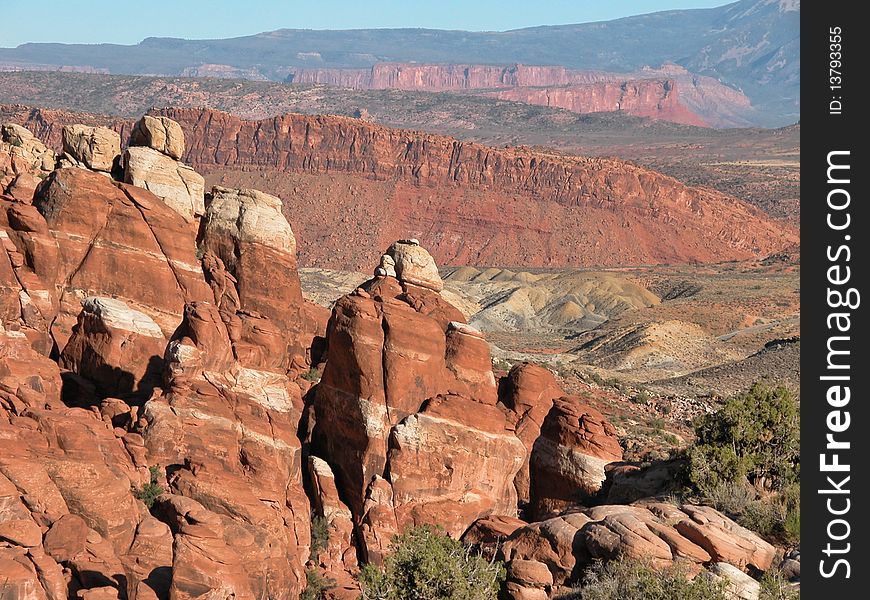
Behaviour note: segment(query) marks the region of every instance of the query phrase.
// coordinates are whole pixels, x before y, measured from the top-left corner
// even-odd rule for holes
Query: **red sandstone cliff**
[[[209,182],[228,186],[269,188],[284,199],[284,211],[302,241],[299,260],[310,266],[363,269],[377,260],[382,248],[393,240],[409,236],[424,239],[439,263],[542,266],[578,266],[705,262],[742,259],[766,254],[797,242],[797,232],[733,197],[706,189],[689,187],[668,176],[615,159],[568,157],[520,148],[499,149],[425,133],[391,129],[344,117],[289,115],[253,122],[217,110],[167,109],[161,112],[180,123],[188,143],[184,159],[206,175]],[[81,120],[81,116],[51,111],[22,112],[19,119],[55,148],[59,121]],[[129,125],[115,121],[114,128],[125,132]]]
[[[748,124],[740,114],[751,109],[749,99],[739,91],[724,85],[712,78],[695,75],[678,65],[668,64],[656,69],[645,68],[635,73],[615,73],[569,69],[561,66],[390,63],[379,63],[367,69],[296,69],[286,78],[289,83],[321,84],[358,89],[392,89],[430,91],[454,91],[493,90],[489,95],[508,100],[562,108],[582,113],[622,110],[632,115],[703,126],[742,126]]]
[[[673,80],[642,79],[619,82],[603,82],[557,87],[516,87],[485,94],[501,99],[522,102],[528,104],[562,108],[579,113],[614,111],[623,111],[631,115],[666,120],[687,125],[708,126],[704,120],[685,106],[680,100],[677,86]]]

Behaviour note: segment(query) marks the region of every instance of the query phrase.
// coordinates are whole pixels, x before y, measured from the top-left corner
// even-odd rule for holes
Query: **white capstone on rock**
[[[444,286],[434,259],[419,243],[415,238],[408,240],[400,240],[391,245],[386,254],[392,258],[395,264],[396,277],[401,281],[440,292]]]

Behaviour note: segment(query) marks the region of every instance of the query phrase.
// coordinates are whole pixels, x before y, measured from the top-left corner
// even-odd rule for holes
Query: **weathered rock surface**
[[[162,382],[163,356],[167,341],[158,325],[146,314],[129,308],[124,302],[112,298],[88,297],[82,303],[82,310],[72,334],[59,359],[60,365],[94,382],[101,396],[127,396],[134,393],[147,397],[153,388]]]
[[[54,284],[58,263],[58,246],[50,232],[45,220],[35,207],[12,199],[0,198],[0,275],[0,321],[4,326],[25,336],[35,350],[44,355],[50,355],[54,342],[48,330],[58,311],[57,293]]]
[[[231,335],[238,356],[246,365],[270,368],[290,368],[292,356],[304,356],[302,345],[304,336],[303,301],[297,270],[295,237],[289,224],[281,212],[281,199],[255,190],[234,190],[216,187],[203,219],[200,245],[205,254],[204,265],[218,305],[224,313],[233,312],[232,305],[237,305],[238,320]],[[238,292],[226,294],[232,286]],[[268,352],[260,352],[257,348],[266,348]]]
[[[526,449],[524,462],[515,479],[515,484],[520,504],[525,507],[530,502],[530,484],[529,461],[535,442],[540,435],[542,425],[556,398],[561,397],[564,393],[551,372],[541,366],[530,363],[522,363],[513,367],[501,384],[500,401],[515,414],[516,424],[516,435],[523,443]]]
[[[190,167],[151,147],[129,146],[125,151],[123,157],[124,181],[138,187],[146,189],[163,200],[168,206],[188,220],[204,214],[204,178]]]
[[[524,453],[523,445],[516,437],[505,415],[496,406],[482,405],[462,396],[448,395],[429,399],[418,413],[407,417],[392,429],[387,460],[396,516],[400,529],[410,525],[439,523],[451,536],[458,537],[478,518],[492,513],[501,514],[515,512],[517,503],[512,477],[520,467]]]
[[[77,124],[64,126],[62,133],[63,152],[73,161],[95,171],[108,172],[112,170],[115,159],[121,154],[120,135],[116,132],[106,127],[94,127]]]
[[[509,514],[516,511],[516,492],[512,482],[526,455],[525,448],[515,435],[510,412],[498,406],[488,347],[479,333],[463,324],[461,314],[429,287],[421,287],[422,277],[402,281],[404,256],[396,252],[396,277],[378,276],[336,303],[327,333],[329,359],[317,390],[315,440],[335,472],[336,482],[351,511],[368,559],[378,561],[395,533],[412,524],[439,523],[458,537],[477,519],[492,513]],[[398,244],[422,255],[423,249],[411,242]],[[425,260],[414,265],[430,265],[437,276],[432,259],[425,253]]]
[[[215,188],[199,224],[179,214],[154,194],[86,168],[84,156],[99,156],[82,129],[78,168],[54,169],[31,198],[0,197],[0,568],[12,597],[63,599],[297,598],[304,586],[306,563],[338,581],[333,597],[355,598],[357,559],[381,563],[394,535],[410,525],[435,523],[494,557],[500,545],[508,564],[507,596],[540,599],[556,594],[592,560],[641,556],[661,566],[683,558],[697,567],[708,564],[744,591],[752,586],[739,573],[770,568],[774,547],[711,508],[643,501],[630,505],[577,506],[600,487],[606,463],[622,458],[613,427],[580,396],[566,396],[548,371],[527,364],[518,367],[497,387],[486,340],[439,292],[442,284],[434,260],[414,239],[397,242],[380,259],[377,275],[337,301],[329,319],[303,301],[296,266],[296,241],[278,198],[257,191]],[[172,124],[142,124],[168,161],[178,150]],[[330,540],[309,563],[311,512],[329,522]],[[324,372],[315,390],[310,389],[312,361]],[[556,517],[530,524],[516,518],[518,506],[526,516]],[[39,149],[23,132],[10,129],[15,139]]]
[[[13,123],[0,125],[0,193],[8,194],[18,201],[30,204],[37,184],[55,168],[56,154],[48,148],[27,129]]]
[[[583,570],[595,560],[609,560],[619,557],[642,559],[661,567],[680,559],[698,566],[712,562],[726,563],[738,571],[749,569],[766,570],[771,566],[775,553],[771,545],[713,509],[688,505],[678,506],[655,502],[627,505],[604,505],[530,524],[515,530],[502,546],[502,554],[508,565],[508,580],[517,584],[509,595],[513,598],[522,598],[527,589],[542,589],[551,595],[569,590],[561,587],[582,574]],[[529,568],[529,560],[546,565],[549,573]],[[514,574],[514,561],[518,561],[518,573]]]
[[[186,308],[185,319],[167,348],[166,360],[169,377],[164,395],[153,397],[144,407],[142,434],[149,459],[158,463],[184,465],[169,478],[170,491],[181,499],[171,501],[178,516],[174,543],[173,594],[196,595],[200,589],[247,595],[292,598],[304,587],[303,567],[309,546],[309,506],[302,487],[301,448],[296,432],[302,409],[301,391],[284,373],[249,369],[234,360],[226,327],[214,306],[201,302]]]
[[[614,428],[600,412],[583,403],[580,397],[568,396],[555,399],[552,407],[541,425],[541,434],[534,442],[529,460],[531,511],[537,518],[553,515],[581,502],[599,491],[605,479],[605,466],[609,463],[622,460],[622,451]]]
[[[300,238],[318,242],[302,246],[299,257],[306,266],[366,270],[377,263],[386,245],[401,237],[422,237],[438,264],[489,264],[543,266],[708,262],[764,256],[798,242],[797,229],[772,220],[737,199],[708,189],[690,187],[653,171],[613,159],[556,156],[525,148],[492,148],[435,135],[390,129],[353,119],[325,116],[289,115],[251,122],[225,113],[196,109],[166,109],[160,113],[178,122],[186,135],[186,160],[215,183],[236,188],[263,187],[284,198],[284,210]],[[42,140],[58,140],[57,123],[86,117],[41,110],[27,119]],[[103,118],[124,135],[132,124]],[[331,223],[329,234],[322,233],[325,214]],[[353,218],[347,218],[347,206],[353,206]],[[675,228],[682,232],[677,239],[672,234]]]
[[[389,89],[441,91],[495,90],[486,93],[504,99],[548,106],[554,106],[582,113],[621,110],[633,115],[650,117],[695,125],[744,126],[748,124],[742,112],[750,108],[750,101],[746,96],[711,77],[700,76],[676,65],[665,65],[659,69],[646,69],[633,73],[611,73],[600,71],[581,71],[558,66],[535,65],[429,64],[380,62],[367,69],[295,68],[287,78],[294,83],[316,83],[356,89]]]
[[[617,82],[599,82],[567,86],[538,88],[520,87],[492,92],[486,94],[500,99],[521,102],[528,104],[562,108],[581,114],[606,111],[623,111],[632,115],[670,121],[687,125],[707,126],[706,122],[697,114],[688,109],[680,100],[676,82],[669,79],[646,79]]]
[[[131,146],[143,146],[155,149],[173,159],[180,161],[184,154],[185,148],[183,131],[178,123],[166,117],[145,115],[134,125],[129,141]]]
[[[443,284],[434,260],[428,252],[420,246],[418,240],[400,240],[390,246],[386,254],[392,258],[393,262],[392,266],[396,277],[399,281],[430,289],[439,292],[443,289]]]
[[[52,333],[60,349],[66,345],[81,308],[81,301],[88,296],[114,297],[126,303],[131,309],[143,312],[156,322],[166,337],[170,336],[180,322],[185,302],[212,298],[211,292],[203,279],[202,270],[196,257],[195,228],[153,194],[134,186],[113,183],[108,178],[86,170],[66,168],[53,172],[40,189],[33,203],[44,217],[59,248],[59,262],[54,281],[58,287],[60,310],[52,326]]]

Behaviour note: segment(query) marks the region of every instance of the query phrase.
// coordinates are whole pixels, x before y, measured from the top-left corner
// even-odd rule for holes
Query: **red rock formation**
[[[209,249],[205,254],[216,261],[205,274],[196,257],[197,228],[150,193],[80,167],[55,170],[40,188],[33,206],[5,197],[0,200],[0,308],[0,564],[8,590],[33,598],[184,598],[209,594],[296,599],[304,586],[303,565],[309,550],[309,503],[302,487],[301,445],[296,433],[302,409],[301,388],[292,380],[305,364],[305,349],[298,346],[302,306],[295,266],[295,243],[288,225],[251,236],[256,227],[239,217],[237,230],[210,229],[203,234],[210,248],[229,247],[247,259],[233,277]],[[75,393],[95,384],[99,395],[141,391],[147,381],[154,393],[132,406],[117,398],[98,399]],[[148,467],[156,467],[156,482],[163,490],[150,515],[134,491],[155,478]],[[62,395],[59,365],[43,355],[51,326],[62,350],[59,362],[70,369]],[[67,344],[57,324],[74,312],[78,319]],[[165,358],[167,379],[152,378],[151,361]],[[265,281],[266,260],[282,266],[284,272]],[[249,206],[248,216],[263,225],[263,215]],[[77,300],[91,292],[113,297],[90,297],[81,305]],[[88,409],[67,407],[66,398],[78,405],[93,403]],[[270,210],[281,221],[279,204]]]
[[[534,523],[515,530],[502,546],[502,555],[508,563],[508,596],[515,600],[556,595],[569,591],[567,585],[595,560],[608,560],[622,556],[650,561],[654,565],[665,566],[678,559],[694,564],[696,571],[711,560],[729,563],[742,569],[769,569],[775,554],[773,546],[709,507],[680,506],[654,502],[629,505],[604,505]]]
[[[599,506],[527,526],[515,518],[519,499],[530,504],[530,515],[575,508],[577,491],[594,492],[603,477],[603,463],[622,456],[611,426],[577,398],[564,395],[548,371],[527,365],[513,370],[498,395],[486,342],[438,292],[443,285],[433,258],[412,238],[393,243],[381,258],[376,277],[337,302],[324,332],[321,315],[304,307],[296,267],[296,240],[277,198],[252,190],[215,189],[198,227],[149,192],[81,167],[53,170],[32,200],[0,197],[0,547],[3,584],[15,597],[154,600],[216,597],[293,599],[302,591],[309,552],[311,512],[328,519],[332,535],[312,565],[339,580],[336,596],[354,598],[357,556],[380,563],[394,534],[413,524],[436,523],[493,553],[499,536],[510,568],[505,593],[514,598],[539,598],[555,592],[591,560],[640,555],[662,565],[682,557],[697,565],[714,561],[747,570],[769,568],[774,548],[710,508],[660,504]],[[304,406],[302,371],[310,365],[310,341],[325,333],[328,348],[322,379]],[[491,165],[490,181],[521,168]],[[51,340],[56,342],[64,372],[51,358]],[[157,359],[163,379],[153,378],[152,359]]]
[[[368,69],[297,69],[288,76],[288,82],[307,84],[316,83],[361,89],[393,89],[435,91],[445,91],[524,86],[563,85],[582,82],[590,75],[586,72],[573,71],[560,66],[554,66],[453,64],[385,63],[378,63]]]
[[[379,63],[368,69],[297,69],[288,76],[288,83],[321,84],[358,89],[395,89],[437,92],[447,91],[458,92],[478,90],[494,90],[488,94],[499,98],[533,104],[558,107],[582,113],[621,110],[636,116],[657,118],[692,125],[724,127],[745,126],[749,124],[744,115],[751,107],[749,99],[739,91],[725,85],[715,79],[694,74],[677,65],[667,64],[655,69],[647,67],[633,73],[616,73],[574,70],[559,66],[452,64]],[[675,86],[681,90],[678,96]]]
[[[523,363],[512,367],[506,378],[502,379],[499,396],[502,403],[516,415],[516,428],[517,436],[523,443],[526,448],[526,456],[522,467],[515,479],[519,502],[524,506],[530,502],[529,459],[535,442],[540,435],[541,427],[555,400],[564,394],[551,372],[544,367],[530,363]]]
[[[167,341],[158,325],[144,313],[132,310],[121,301],[109,298],[89,297],[82,302],[83,307],[71,337],[62,352],[59,361],[60,365],[96,383],[98,393],[102,396],[124,397],[134,393],[148,397],[153,387],[160,384],[162,380],[163,355]]]
[[[463,317],[431,290],[388,275],[380,275],[336,303],[327,333],[329,359],[317,390],[315,442],[334,469],[341,496],[348,502],[367,559],[379,561],[392,535],[411,524],[440,523],[453,535],[460,535],[475,519],[493,512],[506,513],[516,509],[516,495],[512,480],[523,461],[525,450],[514,434],[507,410],[497,407],[488,349],[480,334],[455,320]],[[422,248],[410,242],[401,255],[397,253],[396,270],[419,282],[418,271],[402,263],[415,251],[414,265],[427,265],[431,260]]]
[[[567,109],[581,114],[594,112],[615,111],[622,111],[634,116],[665,120],[688,125],[703,126],[707,125],[703,118],[690,110],[681,102],[677,84],[672,80],[643,79],[618,82],[603,82],[557,87],[519,87],[487,93],[487,95],[501,99],[537,105]]]
[[[54,281],[58,265],[58,247],[48,228],[45,220],[35,207],[15,201],[11,198],[0,197],[0,242],[4,248],[0,258],[0,323],[22,332],[37,351],[44,355],[50,354],[53,346],[53,341],[48,328],[57,314],[58,304]]]
[[[583,403],[582,398],[574,396],[555,398],[553,405],[541,426],[540,435],[534,442],[529,460],[531,512],[538,519],[557,514],[574,505],[581,504],[583,500],[599,491],[605,478],[605,465],[622,460],[622,451],[614,428],[600,412]]]
[[[797,243],[797,232],[735,198],[706,189],[690,188],[669,177],[614,159],[573,158],[522,149],[494,149],[441,136],[383,128],[354,119],[293,115],[252,122],[214,111],[179,109],[162,111],[181,123],[188,146],[186,158],[213,183],[233,187],[264,187],[282,198],[285,212],[301,240],[300,258],[306,266],[359,270],[368,268],[392,240],[416,235],[422,238],[439,263],[559,266],[707,262],[755,257]],[[56,111],[32,111],[21,118],[51,144],[58,140],[58,122],[68,123],[82,117]],[[133,124],[114,122],[123,137]],[[332,224],[327,232],[322,228],[324,218]]]
[[[105,176],[82,169],[70,168],[55,171],[41,187],[33,203],[44,216],[59,247],[59,268],[55,275],[60,295],[60,313],[51,330],[60,348],[65,345],[81,308],[80,300],[89,295],[117,297],[151,317],[168,338],[181,320],[181,312],[186,301],[211,296],[195,257],[194,227],[148,191],[128,185],[115,184]],[[137,274],[148,274],[147,285]],[[115,273],[124,273],[132,276],[117,277]]]
[[[689,188],[669,177],[614,159],[564,157],[516,149],[495,149],[440,136],[389,129],[342,117],[289,115],[263,121],[245,121],[224,113],[181,109],[163,111],[182,125],[188,145],[188,161],[225,182],[258,181],[254,173],[271,172],[317,175],[333,192],[312,188],[319,202],[316,211],[309,206],[314,196],[305,196],[296,182],[282,193],[286,210],[303,239],[318,239],[318,254],[338,260],[347,253],[347,239],[360,238],[361,222],[353,218],[345,228],[340,217],[333,219],[336,231],[324,235],[321,225],[324,212],[351,210],[385,238],[427,232],[427,242],[438,261],[453,264],[530,264],[534,265],[623,264],[721,260],[765,253],[796,241],[796,233],[736,199],[705,189]],[[377,258],[368,236],[352,246],[366,248],[365,254],[355,253],[358,263],[328,263],[337,268],[363,268]],[[356,181],[357,194],[336,196],[333,185],[346,190],[344,177],[382,182]],[[289,175],[272,175],[279,189]],[[328,266],[322,257],[317,266]]]

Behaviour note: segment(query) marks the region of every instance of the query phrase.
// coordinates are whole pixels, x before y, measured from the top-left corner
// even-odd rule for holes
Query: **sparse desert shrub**
[[[755,485],[781,490],[800,479],[800,427],[798,406],[787,387],[772,388],[756,383],[748,392],[727,401],[724,407],[701,418],[695,428],[697,442],[690,452],[690,481],[700,489],[709,489],[720,483],[746,480]]]
[[[664,569],[656,569],[643,561],[622,558],[605,564],[597,563],[586,572],[583,585],[570,595],[573,600],[727,600],[725,582],[702,574],[689,580],[686,568],[678,563]]]
[[[798,590],[791,586],[780,570],[776,569],[772,569],[763,576],[760,582],[761,588],[759,600],[800,600],[800,594]]]
[[[478,555],[458,541],[448,537],[440,527],[421,526],[411,528],[394,539],[383,570],[371,565],[364,566],[360,573],[363,600],[493,600],[497,598],[501,583],[505,578],[505,569],[500,561],[489,561]]]
[[[637,404],[646,404],[650,399],[649,393],[645,390],[641,390],[630,398],[630,402]]]
[[[164,492],[163,488],[158,484],[161,475],[159,466],[151,466],[149,469],[149,481],[134,491],[134,496],[143,502],[149,510],[153,507],[155,500]]]
[[[306,577],[306,586],[300,596],[300,600],[322,600],[325,596],[325,592],[335,587],[337,583],[333,579],[322,576],[318,570],[314,568],[310,568],[305,571]]]
[[[311,367],[309,370],[302,374],[302,378],[312,382],[317,382],[321,380],[321,375],[319,371],[315,367]]]
[[[727,401],[723,408],[701,418],[696,426],[697,443],[688,451],[689,463],[688,476],[692,490],[706,503],[727,514],[744,526],[767,538],[797,542],[800,538],[800,442],[798,405],[785,387],[770,388],[757,383],[746,393]]]
[[[321,551],[327,548],[329,540],[331,522],[326,517],[320,516],[314,516],[311,520],[311,532],[310,559],[317,562]]]

